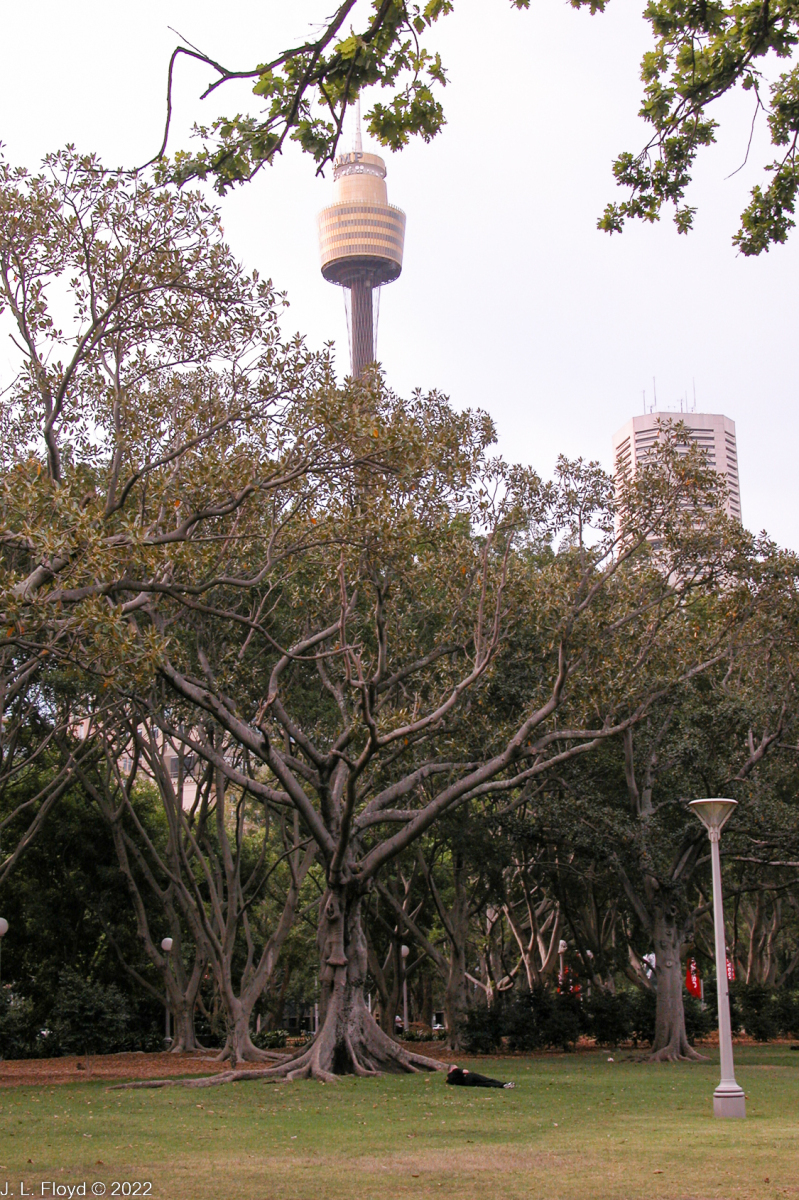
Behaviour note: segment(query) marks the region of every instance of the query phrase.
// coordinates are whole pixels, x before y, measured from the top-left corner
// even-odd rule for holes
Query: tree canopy
[[[643,13],[652,28],[653,43],[640,64],[644,93],[640,114],[653,130],[644,147],[618,155],[613,168],[618,185],[627,190],[626,200],[609,203],[597,225],[606,232],[619,232],[630,217],[653,222],[671,205],[679,232],[690,230],[696,210],[685,200],[699,151],[715,141],[718,124],[711,109],[715,102],[738,87],[752,95],[753,125],[760,109],[765,113],[776,158],[767,169],[768,182],[755,184],[733,243],[746,255],[755,255],[785,241],[793,225],[799,178],[799,66],[790,65],[799,39],[799,6],[796,0],[764,5],[757,0],[703,4],[685,0],[649,0]],[[333,15],[322,20],[308,40],[242,67],[230,68],[186,42],[175,49],[169,65],[166,128],[158,159],[166,155],[174,98],[174,67],[183,55],[205,64],[214,72],[202,98],[235,81],[251,80],[255,101],[251,111],[221,118],[197,130],[204,144],[197,153],[180,148],[168,168],[175,179],[212,178],[220,192],[249,179],[281,153],[288,139],[298,144],[323,168],[336,155],[347,107],[367,89],[381,89],[365,115],[368,131],[380,144],[397,151],[416,135],[428,141],[440,131],[446,119],[440,93],[447,81],[445,61],[424,43],[433,25],[454,11],[458,0],[429,0],[426,4],[395,0],[343,0]],[[598,14],[605,10],[608,0],[570,0],[571,5]],[[531,0],[508,0],[515,9],[529,9]],[[790,64],[773,79],[773,65]],[[480,20],[492,20],[484,5]]]

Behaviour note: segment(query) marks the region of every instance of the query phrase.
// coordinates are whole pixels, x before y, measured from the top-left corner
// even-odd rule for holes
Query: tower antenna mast
[[[359,94],[355,103],[355,125],[353,141],[353,148],[355,153],[359,155],[363,153],[362,138],[361,107],[361,100]]]

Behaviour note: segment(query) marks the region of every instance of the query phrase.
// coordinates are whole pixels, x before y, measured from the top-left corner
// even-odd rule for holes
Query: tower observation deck
[[[380,287],[397,279],[401,275],[406,218],[403,210],[388,204],[385,162],[377,155],[363,152],[361,144],[360,123],[358,119],[354,150],[337,156],[334,163],[334,202],[319,213],[318,226],[322,275],[326,280],[345,289],[350,344],[351,374],[360,377],[365,367],[374,362]]]

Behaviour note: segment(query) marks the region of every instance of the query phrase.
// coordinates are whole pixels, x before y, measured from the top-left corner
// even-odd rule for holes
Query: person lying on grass
[[[449,1069],[446,1080],[446,1084],[464,1086],[499,1088],[507,1089],[516,1087],[513,1082],[504,1083],[498,1080],[452,1065]]]

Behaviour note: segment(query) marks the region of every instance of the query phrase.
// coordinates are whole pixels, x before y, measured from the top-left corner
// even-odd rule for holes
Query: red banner
[[[735,971],[734,962],[727,956],[726,963],[727,979],[731,982],[735,980]]]
[[[690,995],[701,999],[702,993],[701,981],[696,961],[693,957],[687,960],[685,984],[687,990]]]

